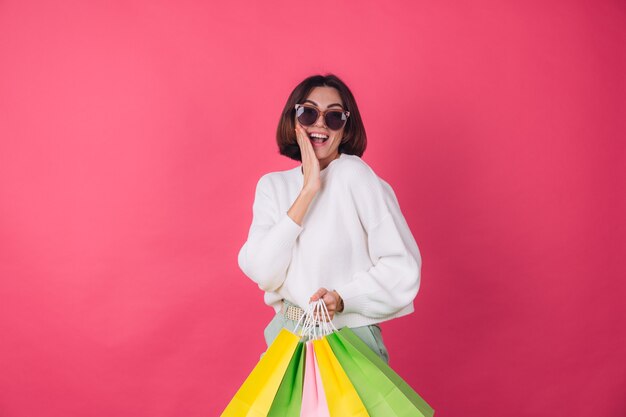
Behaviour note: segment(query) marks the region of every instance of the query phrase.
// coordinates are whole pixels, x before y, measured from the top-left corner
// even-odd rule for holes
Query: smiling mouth
[[[329,139],[329,136],[321,134],[316,133],[312,133],[308,135],[310,140],[315,143],[319,144],[323,143]]]

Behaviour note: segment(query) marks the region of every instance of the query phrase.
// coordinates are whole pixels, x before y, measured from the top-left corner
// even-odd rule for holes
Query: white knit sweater
[[[336,327],[354,327],[377,323],[413,312],[413,301],[419,289],[422,263],[420,252],[403,215],[392,187],[377,175],[361,158],[355,155],[341,154],[339,158],[334,160],[320,172],[322,187],[313,200],[300,226],[286,214],[302,189],[303,181],[301,166],[288,170],[264,174],[257,183],[253,211],[253,218],[247,240],[238,253],[238,263],[242,271],[265,291],[265,303],[279,311],[282,298],[305,308],[311,296],[321,287],[337,291],[344,300],[344,311],[336,314],[333,322]]]

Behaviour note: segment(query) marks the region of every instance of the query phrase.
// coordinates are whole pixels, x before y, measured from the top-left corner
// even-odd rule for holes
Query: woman
[[[301,166],[288,170],[266,173],[257,183],[253,211],[253,219],[247,240],[238,254],[239,267],[264,291],[266,304],[273,307],[276,314],[265,330],[266,344],[270,345],[282,327],[293,329],[309,302],[323,299],[336,327],[348,326],[388,364],[388,353],[383,341],[379,323],[411,313],[420,282],[421,260],[419,249],[403,216],[392,188],[373,171],[361,158],[366,148],[366,134],[355,99],[346,85],[335,75],[316,75],[305,79],[291,93],[282,112],[277,131],[277,143],[281,154],[302,162]]]

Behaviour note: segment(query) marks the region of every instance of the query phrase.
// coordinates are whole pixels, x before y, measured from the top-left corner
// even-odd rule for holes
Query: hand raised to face
[[[303,174],[304,175],[303,188],[317,193],[321,187],[320,168],[319,162],[306,131],[304,129],[299,123],[296,123],[296,127],[295,129],[297,142],[300,148],[301,154]]]

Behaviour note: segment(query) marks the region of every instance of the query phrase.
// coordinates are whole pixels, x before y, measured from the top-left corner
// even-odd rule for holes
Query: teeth
[[[311,133],[310,136],[312,138],[316,138],[327,139],[328,137],[328,136],[321,134],[315,133]]]

